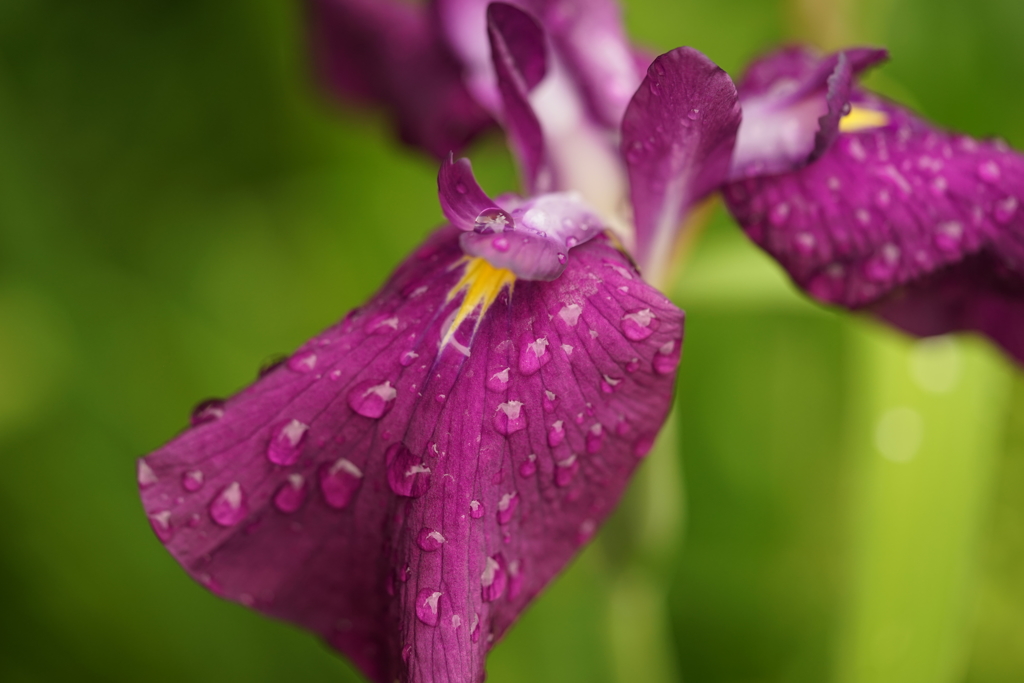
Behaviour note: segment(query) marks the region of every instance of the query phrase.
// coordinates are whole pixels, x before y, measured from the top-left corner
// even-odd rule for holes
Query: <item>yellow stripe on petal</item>
[[[887,126],[890,121],[889,116],[886,112],[855,105],[853,105],[849,113],[841,118],[839,124],[839,130],[844,133],[862,131]]]
[[[495,267],[481,257],[465,257],[458,263],[465,265],[463,274],[459,281],[449,292],[446,301],[451,303],[461,292],[465,292],[462,302],[442,340],[442,347],[447,345],[460,325],[479,307],[480,311],[478,320],[482,318],[504,288],[508,287],[511,293],[516,277],[510,270]]]

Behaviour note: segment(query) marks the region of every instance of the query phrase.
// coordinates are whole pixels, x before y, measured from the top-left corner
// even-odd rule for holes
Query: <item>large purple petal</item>
[[[1024,360],[1024,328],[1020,324],[1021,296],[1024,285],[1024,217],[1018,207],[1024,198],[1024,157],[998,142],[984,142],[936,129],[904,109],[871,95],[854,93],[853,109],[885,124],[850,132],[840,132],[835,142],[817,161],[794,172],[737,181],[724,191],[728,205],[749,236],[782,263],[799,286],[818,299],[853,308],[870,307],[889,321],[912,333],[929,335],[958,330],[976,330],[989,334],[1018,359]]]
[[[448,337],[446,333],[467,295],[452,292],[474,267],[493,274],[483,262],[465,260],[454,228],[444,228],[427,241],[366,306],[316,338],[252,386],[224,402],[203,404],[193,417],[194,426],[138,464],[144,507],[160,540],[191,575],[219,595],[318,632],[376,682],[468,683],[482,680],[486,652],[544,586],[587,541],[617,501],[631,472],[649,448],[668,411],[682,337],[682,313],[643,281],[625,258],[600,237],[576,249],[563,275],[554,282],[517,282],[497,289],[485,314],[478,308]]]
[[[726,180],[741,115],[735,87],[727,74],[704,55],[692,48],[682,47],[660,56],[653,62],[643,83],[631,101],[622,123],[622,149],[627,163],[636,229],[636,258],[648,270],[655,260],[671,250],[682,216],[697,201]],[[649,278],[657,278],[659,274],[647,272]]]
[[[402,139],[443,159],[451,150],[459,150],[491,123],[490,116],[471,97],[463,82],[462,68],[442,38],[432,13],[425,8],[398,0],[306,0],[315,63],[327,87],[343,96],[384,104],[395,117]]]
[[[794,47],[781,50],[755,63],[748,71],[739,87],[740,102],[743,112],[743,120],[738,133],[730,175],[732,179],[794,170],[820,156],[836,140],[839,120],[845,115],[855,75],[887,58],[887,51],[870,48],[856,48],[820,57],[807,49]]]

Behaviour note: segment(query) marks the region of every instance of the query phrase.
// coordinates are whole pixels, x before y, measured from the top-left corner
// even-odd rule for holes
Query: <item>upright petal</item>
[[[834,140],[815,162],[791,172],[749,178],[732,183],[724,192],[728,206],[749,236],[783,264],[798,285],[820,300],[853,308],[866,308],[913,334],[930,335],[959,330],[975,330],[988,334],[1018,360],[1024,361],[1024,223],[1019,206],[1024,199],[1024,158],[1001,143],[977,140],[937,129],[910,112],[890,102],[853,88],[843,103],[841,119],[823,117],[821,134]]]
[[[345,97],[361,99],[385,105],[395,117],[402,139],[441,158],[453,150],[459,150],[491,123],[490,116],[473,99],[464,85],[462,69],[440,34],[433,14],[425,8],[398,0],[306,0],[311,38],[316,66],[327,87]]]
[[[838,121],[844,115],[843,106],[848,102],[854,78],[858,73],[887,58],[885,50],[867,48],[856,48],[822,57],[805,48],[791,46],[755,62],[744,76],[739,88],[740,103],[743,111],[743,121],[739,129],[730,175],[732,179],[793,170],[817,158],[834,142]]]
[[[670,253],[683,215],[697,201],[726,180],[741,115],[736,90],[729,76],[703,54],[691,48],[682,47],[660,56],[653,62],[643,83],[631,101],[622,123],[622,150],[627,163],[636,229],[636,257],[649,280],[657,282],[664,271],[664,256]]]
[[[217,404],[203,404],[193,427],[139,463],[139,482],[145,509],[160,540],[191,575],[219,595],[311,629],[347,655],[374,682],[472,683],[482,680],[486,652],[545,585],[586,542],[617,501],[631,472],[649,448],[668,411],[682,336],[682,313],[647,284],[602,236],[576,249],[563,275],[553,282],[515,281],[479,259],[466,259],[458,245],[459,230],[447,227],[434,235],[396,272],[378,295],[236,396]]]

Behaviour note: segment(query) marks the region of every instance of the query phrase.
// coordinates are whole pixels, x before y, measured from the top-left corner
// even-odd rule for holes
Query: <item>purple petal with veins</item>
[[[726,180],[740,117],[736,90],[727,74],[704,55],[691,48],[679,48],[657,58],[649,68],[647,76],[628,107],[622,123],[622,149],[628,168],[636,227],[636,258],[647,269],[660,257],[671,250],[682,218],[691,205]],[[657,279],[660,274],[647,272],[648,277]]]
[[[749,236],[785,266],[795,282],[819,300],[852,308],[867,308],[897,326],[916,335],[933,335],[962,329],[986,333],[1020,361],[1024,359],[1024,219],[1019,205],[1024,199],[1024,157],[999,142],[980,141],[938,129],[903,108],[863,91],[853,90],[849,119],[840,120],[835,141],[818,160],[793,172],[736,181],[723,191],[730,209]]]
[[[446,215],[454,225],[465,232],[460,238],[460,244],[465,253],[486,259],[493,266],[510,270],[520,279],[553,281],[564,271],[572,249],[592,239],[603,231],[604,227],[599,217],[574,193],[545,194],[525,201],[515,197],[502,197],[500,203],[490,199],[475,180],[468,160],[462,159],[456,162],[449,159],[442,164],[438,181],[440,201]]]
[[[327,88],[343,97],[383,104],[395,118],[402,140],[420,147],[442,159],[452,150],[459,150],[492,123],[490,116],[472,97],[463,82],[461,66],[438,30],[432,11],[400,0],[306,0],[315,66]]]
[[[748,70],[738,88],[743,117],[737,137],[730,175],[732,179],[794,170],[820,156],[835,141],[839,119],[843,116],[855,75],[887,58],[887,51],[870,48],[856,48],[822,57],[802,47],[791,47],[776,52],[754,63]]]
[[[469,314],[442,346],[467,289],[452,291],[474,263],[482,273],[490,267],[467,259],[459,246],[460,230],[448,226],[435,234],[403,264],[374,298],[295,353],[304,362],[281,364],[222,405],[217,419],[200,422],[140,462],[137,474],[145,510],[160,540],[193,577],[217,594],[310,629],[347,655],[371,680],[448,683],[482,680],[486,653],[544,586],[561,570],[612,509],[669,411],[679,345],[684,316],[662,295],[650,287],[603,235],[577,247],[562,276],[551,282],[518,281],[502,284],[489,308],[468,301]],[[564,434],[550,446],[548,432],[556,422]]]
[[[503,121],[510,143],[523,167],[524,184],[530,192],[548,191],[553,178],[553,171],[547,158],[543,130],[529,99],[529,91],[542,77],[546,69],[545,39],[543,29],[532,17],[511,5],[494,2],[487,9],[487,32],[490,42],[498,90],[501,96]]]

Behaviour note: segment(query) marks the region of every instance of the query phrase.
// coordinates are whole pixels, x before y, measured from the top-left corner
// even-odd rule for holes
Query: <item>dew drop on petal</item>
[[[1001,173],[1000,167],[992,159],[979,164],[977,171],[979,177],[987,182],[994,182],[1000,179]]]
[[[696,120],[699,115],[699,108],[693,108],[688,112],[687,117],[691,120]]]
[[[506,212],[497,208],[489,208],[480,213],[475,220],[474,231],[484,234],[496,232],[502,232],[514,226],[514,222]]]
[[[287,364],[290,369],[299,373],[307,373],[311,372],[316,368],[318,359],[316,353],[312,351],[306,351],[294,355],[288,359]]]
[[[224,401],[220,399],[210,399],[197,404],[190,415],[190,423],[193,427],[220,419],[224,414]]]
[[[137,484],[142,489],[148,488],[158,482],[158,478],[148,464],[142,459],[137,460]]]
[[[514,400],[499,404],[494,419],[495,428],[500,434],[509,435],[526,428],[526,418],[525,413],[522,409],[523,403]]]
[[[520,348],[519,367],[519,371],[524,375],[528,376],[534,374],[550,361],[550,355],[547,351],[549,344],[547,337],[542,337],[525,344]]]
[[[959,251],[964,231],[962,224],[957,221],[947,221],[936,226],[934,236],[934,240],[935,244],[940,250],[948,252],[954,252]]]
[[[565,440],[564,421],[559,420],[553,423],[548,433],[548,445],[553,448],[561,444]]]
[[[214,522],[221,526],[228,527],[236,525],[246,517],[248,510],[243,489],[237,481],[225,486],[211,501],[209,505],[209,513]]]
[[[518,493],[505,493],[499,501],[497,507],[497,519],[500,525],[508,524],[511,520],[518,505],[519,501]]]
[[[578,530],[577,541],[581,545],[589,541],[593,536],[596,530],[596,521],[588,519],[582,522]]]
[[[559,251],[556,255],[558,262],[562,265],[566,265],[568,261],[567,255]]]
[[[439,601],[443,593],[427,588],[419,591],[417,595],[415,609],[418,619],[423,623],[429,626],[436,626],[438,622],[440,609]]]
[[[596,453],[600,450],[603,443],[603,427],[599,422],[588,429],[585,437],[586,449],[588,453],[592,454]]]
[[[556,463],[555,478],[556,485],[560,487],[566,487],[571,483],[579,468],[579,463],[576,455],[572,455],[567,458]]]
[[[171,525],[171,512],[167,510],[148,515],[152,529],[161,542],[165,543],[170,540],[173,535],[173,529]]]
[[[633,446],[633,453],[635,457],[642,458],[649,454],[654,444],[654,435],[646,434],[637,439]]]
[[[324,463],[320,468],[318,474],[320,490],[327,505],[335,509],[342,509],[348,506],[363,480],[363,473],[357,466],[347,459],[343,457],[338,459],[333,463]]]
[[[280,511],[284,513],[292,513],[299,509],[304,501],[306,496],[305,478],[301,474],[293,473],[288,476],[286,481],[280,485],[273,497],[273,504]]]
[[[603,375],[601,385],[602,391],[607,394],[613,393],[618,385],[622,382],[622,378],[614,378],[607,375]]]
[[[676,370],[680,361],[680,355],[679,351],[680,347],[679,341],[670,341],[660,347],[658,351],[655,355],[652,364],[655,371],[659,374],[665,375],[670,374]]]
[[[412,364],[415,359],[420,356],[415,351],[409,350],[402,354],[399,360],[400,366],[407,367]]]
[[[573,327],[577,325],[580,316],[582,312],[582,307],[577,304],[568,304],[561,308],[558,313],[559,318],[569,326]]]
[[[648,307],[637,311],[624,314],[621,319],[621,328],[626,337],[633,341],[642,341],[651,335],[656,328],[656,317]]]
[[[486,385],[489,390],[496,392],[503,392],[508,387],[509,381],[509,376],[510,368],[504,368],[504,369],[492,375],[487,381]]]
[[[309,426],[296,419],[281,421],[270,430],[272,435],[268,444],[266,454],[268,459],[275,464],[285,466],[294,464],[299,459]]]
[[[423,527],[419,533],[416,540],[418,546],[425,552],[432,552],[438,550],[446,541],[445,537],[438,531],[428,527]]]
[[[479,616],[475,614],[471,623],[471,632],[470,636],[473,643],[479,642],[480,638],[480,629]]]
[[[536,461],[537,457],[536,454],[529,454],[526,461],[520,464],[519,471],[520,475],[525,478],[533,476],[537,470]]]
[[[1009,196],[996,202],[993,214],[996,221],[1001,224],[1006,224],[1010,222],[1017,211],[1018,205],[1018,200],[1014,196]]]
[[[509,241],[504,237],[498,237],[492,240],[492,246],[495,251],[502,252],[507,252],[509,248]]]
[[[373,419],[378,419],[391,409],[397,394],[396,389],[392,387],[390,381],[386,381],[378,383],[370,381],[358,383],[349,394],[348,402],[353,411],[360,415]]]
[[[187,471],[182,474],[182,485],[185,490],[189,492],[194,492],[200,489],[204,482],[204,475],[202,471],[197,469]]]
[[[471,518],[478,519],[483,517],[485,513],[483,504],[477,500],[471,500],[469,505],[470,509],[470,514]]]
[[[507,576],[505,571],[502,567],[500,561],[494,557],[487,557],[485,564],[484,570],[481,575],[482,599],[487,602],[492,602],[501,597],[505,590],[507,581]]]
[[[626,371],[630,373],[636,372],[640,368],[640,363],[638,358],[634,358],[628,362],[626,366]]]
[[[393,493],[400,496],[414,498],[424,495],[430,487],[431,481],[431,470],[419,457],[414,455],[402,443],[396,443],[389,447],[386,453],[387,473],[388,484]]]

